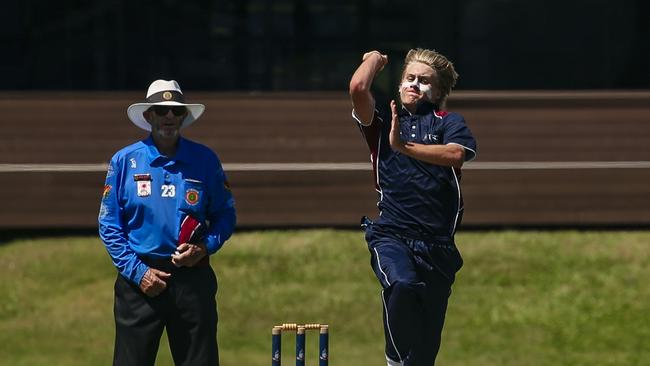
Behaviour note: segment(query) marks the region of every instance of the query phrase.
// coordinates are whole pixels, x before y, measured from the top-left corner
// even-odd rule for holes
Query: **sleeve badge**
[[[200,196],[199,192],[197,190],[193,189],[188,189],[185,194],[185,200],[189,205],[193,206],[197,204],[199,200]]]
[[[104,188],[102,196],[103,201],[104,200],[108,198],[112,189],[112,186],[110,185],[105,185]]]

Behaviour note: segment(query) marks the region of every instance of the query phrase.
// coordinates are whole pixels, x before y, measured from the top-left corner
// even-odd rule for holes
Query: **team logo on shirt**
[[[188,189],[185,194],[185,200],[188,204],[193,206],[197,204],[200,196],[198,191],[194,189]]]
[[[137,195],[140,197],[147,197],[151,195],[151,183],[152,179],[150,174],[134,174],[134,180],[136,183]]]
[[[134,169],[137,168],[136,160],[133,158],[131,158],[130,161],[130,167]]]
[[[138,182],[137,183],[137,193],[139,197],[147,197],[151,195],[151,181],[140,181]]]
[[[436,134],[426,134],[423,139],[423,142],[426,144],[438,144],[440,143],[439,138],[440,137]]]

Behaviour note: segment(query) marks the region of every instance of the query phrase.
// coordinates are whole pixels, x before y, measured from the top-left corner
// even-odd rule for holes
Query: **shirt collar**
[[[425,100],[419,101],[416,106],[416,110],[415,113],[412,113],[406,109],[403,105],[400,111],[397,112],[400,117],[405,116],[409,116],[416,115],[420,116],[429,114],[438,111],[438,106],[435,104]]]
[[[176,153],[173,157],[168,157],[161,154],[155,144],[151,135],[148,138],[142,141],[147,147],[147,153],[149,160],[150,164],[158,161],[163,162],[172,161],[189,162],[191,155],[189,149],[190,149],[186,139],[179,137],[178,145]]]
[[[179,138],[178,146],[175,157],[173,158],[177,161],[186,162],[186,163],[191,161],[192,156],[191,149],[189,141],[182,137]]]

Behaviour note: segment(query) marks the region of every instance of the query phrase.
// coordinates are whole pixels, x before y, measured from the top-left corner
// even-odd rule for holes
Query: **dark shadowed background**
[[[646,66],[650,63],[650,4],[643,0],[436,0],[391,1],[387,0],[168,0],[154,1],[120,0],[82,1],[11,0],[3,2],[0,29],[3,78],[0,89],[19,90],[44,89],[57,90],[141,90],[153,80],[161,77],[182,80],[184,88],[196,90],[237,91],[342,90],[346,88],[352,68],[366,50],[378,49],[390,55],[390,73],[385,73],[384,88],[395,84],[405,51],[413,47],[435,48],[453,60],[461,75],[457,89],[637,89],[650,87],[650,74]]]

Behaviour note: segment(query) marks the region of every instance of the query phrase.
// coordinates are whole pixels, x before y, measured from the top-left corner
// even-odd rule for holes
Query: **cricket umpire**
[[[439,349],[447,305],[455,275],[462,265],[462,259],[453,239],[462,217],[463,203],[460,188],[460,169],[464,162],[471,160],[476,156],[476,142],[461,115],[444,111],[445,102],[458,77],[453,65],[446,57],[432,50],[412,49],[406,56],[399,89],[400,107],[394,100],[389,103],[376,100],[371,91],[372,81],[388,62],[387,56],[377,51],[372,51],[363,55],[361,64],[352,76],[349,89],[353,107],[352,115],[357,122],[370,149],[379,201],[380,216],[375,223],[366,220],[366,239],[371,257],[371,266],[382,287],[381,294],[386,345],[385,352],[388,365],[433,366]]]
[[[138,127],[150,132],[148,138],[121,149],[112,158],[109,164],[99,215],[99,234],[118,272],[115,287],[114,311],[116,331],[113,365],[154,365],[162,332],[166,328],[172,355],[176,365],[218,365],[216,292],[217,280],[209,260],[232,234],[236,220],[234,201],[219,159],[208,147],[181,137],[180,132],[199,118],[205,109],[204,105],[186,103],[177,81],[156,80],[149,86],[145,102],[132,104],[127,111],[129,119]]]

